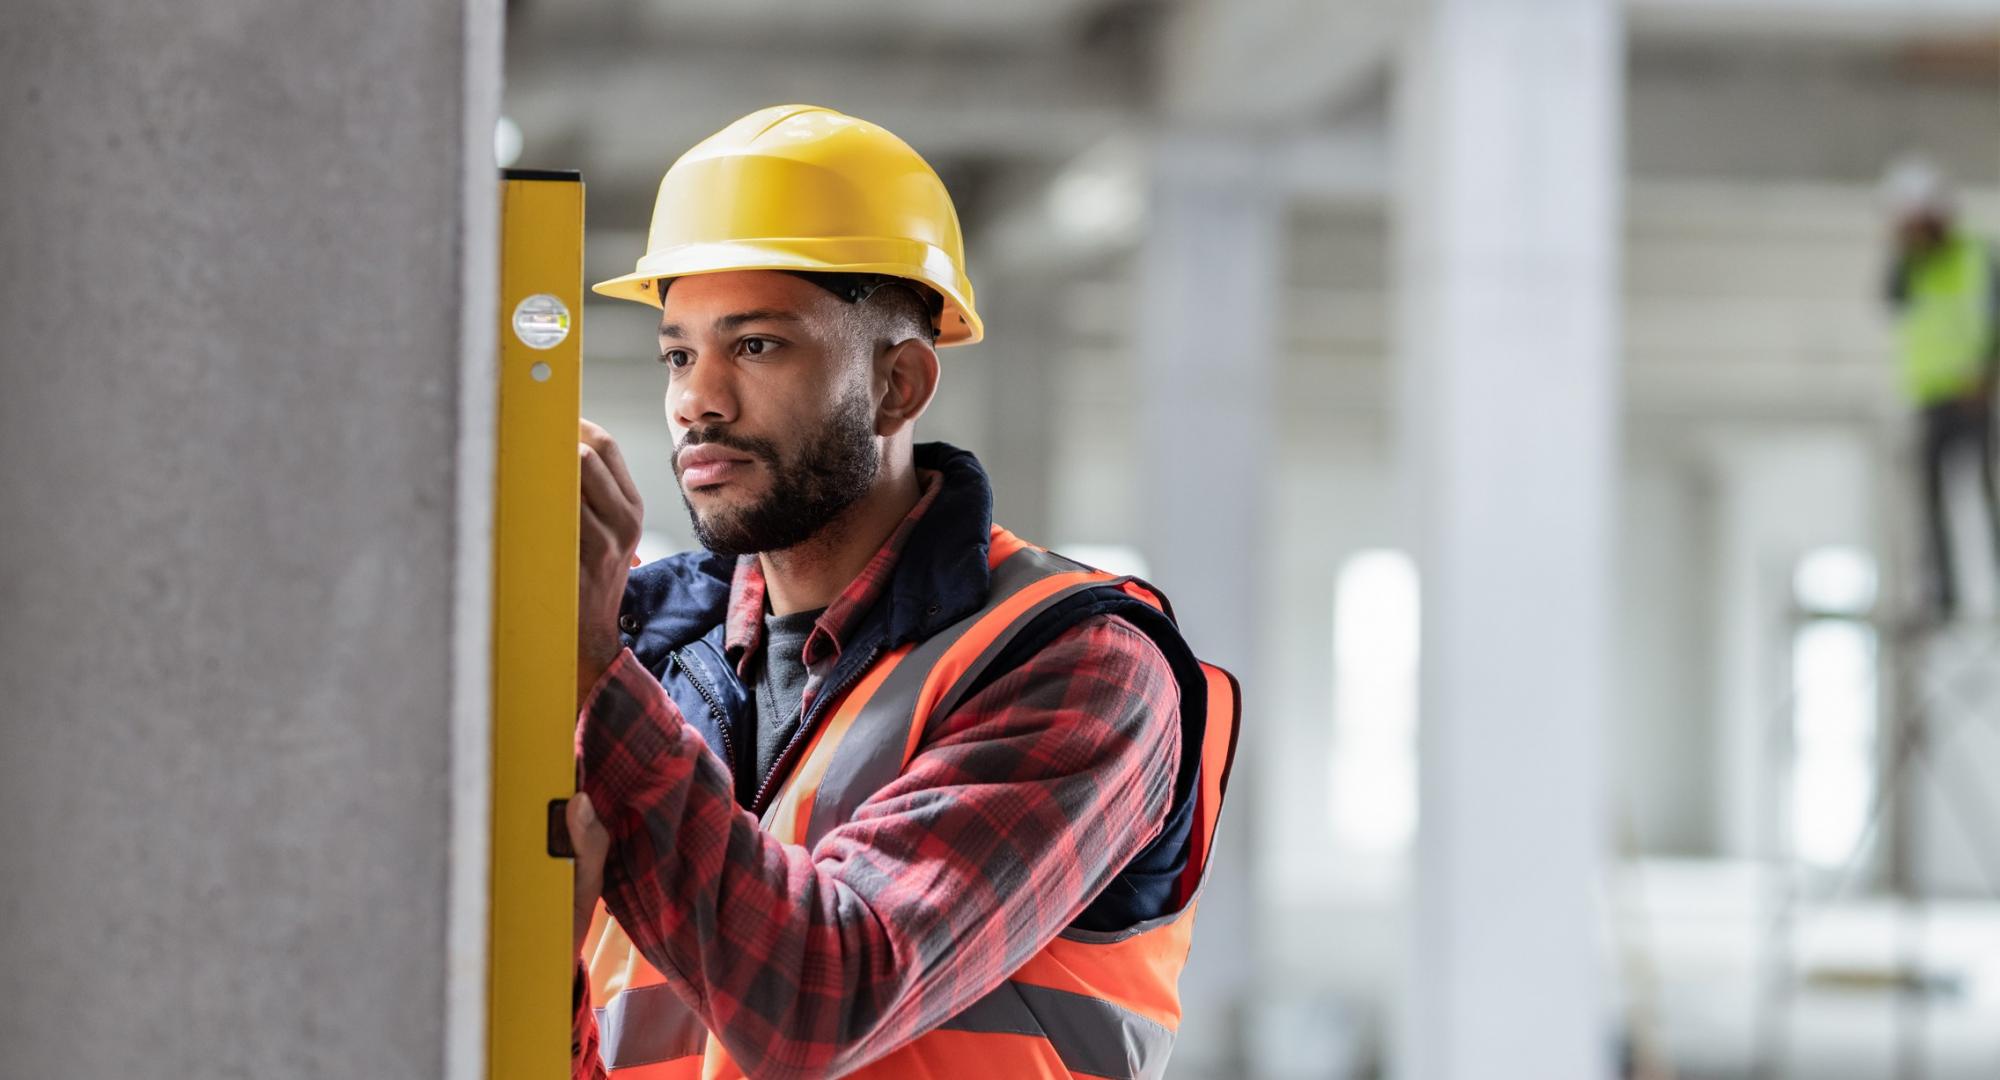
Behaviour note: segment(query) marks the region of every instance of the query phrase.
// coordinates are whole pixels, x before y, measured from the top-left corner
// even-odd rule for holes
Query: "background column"
[[[1277,368],[1282,200],[1261,171],[1256,144],[1234,139],[1188,135],[1166,138],[1157,149],[1149,200],[1150,226],[1138,256],[1135,391],[1140,397],[1141,546],[1155,581],[1169,594],[1192,645],[1202,657],[1230,669],[1245,685],[1246,745],[1238,754],[1190,961],[1182,982],[1186,1019],[1174,1069],[1195,1076],[1246,1076],[1245,1025],[1255,961],[1254,822],[1257,812],[1255,717],[1266,651],[1261,644],[1269,545],[1268,496],[1275,483],[1272,387]]]
[[[1404,484],[1415,512],[1423,595],[1420,819],[1412,967],[1404,1004],[1403,1075],[1418,1080],[1585,1080],[1608,1075],[1613,1046],[1598,906],[1607,832],[1601,801],[1603,731],[1613,702],[1607,683],[1616,408],[1622,32],[1613,0],[1437,0],[1412,35],[1399,89],[1400,197],[1398,233]]]

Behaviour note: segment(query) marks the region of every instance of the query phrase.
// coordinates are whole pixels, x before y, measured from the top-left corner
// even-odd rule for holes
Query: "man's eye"
[[[758,337],[743,338],[741,346],[745,353],[752,356],[763,355],[775,347],[777,343],[770,339]]]
[[[669,349],[660,354],[660,362],[672,369],[679,369],[685,367],[692,359],[691,355],[686,349]]]

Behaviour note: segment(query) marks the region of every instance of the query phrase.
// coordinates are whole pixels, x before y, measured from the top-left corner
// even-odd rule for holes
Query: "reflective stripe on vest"
[[[1200,885],[1205,877],[1239,722],[1240,694],[1231,675],[1202,663],[1207,712],[1189,853],[1174,911],[1114,934],[1068,929],[991,992],[931,1032],[851,1075],[867,1077],[1070,1077],[1156,1078],[1162,1075],[1181,1016],[1177,982],[1187,955]],[[991,552],[992,584],[983,608],[927,640],[893,650],[878,659],[821,723],[764,816],[763,827],[782,842],[814,846],[906,768],[931,716],[950,713],[1019,633],[1052,607],[1085,591],[1116,588],[1162,611],[1165,599],[1143,583],[1097,571],[1032,546],[995,527]],[[741,1077],[743,1073],[650,964],[644,960],[600,903],[586,942],[592,1004],[598,1008],[601,1052],[614,1080]]]
[[[1100,999],[1063,990],[1008,981],[942,1025],[942,1030],[984,1034],[1030,1035],[1048,1041],[1068,1071],[1095,1077],[1142,1077],[1148,1080],[1163,1075],[1175,1034],[1172,1028]]]

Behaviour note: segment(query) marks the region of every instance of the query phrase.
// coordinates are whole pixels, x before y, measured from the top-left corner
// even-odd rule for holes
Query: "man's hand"
[[[580,511],[577,705],[580,710],[590,689],[621,650],[618,619],[627,578],[641,534],[644,507],[615,442],[604,429],[584,419],[579,428],[581,487]]]
[[[608,832],[596,815],[587,795],[579,792],[566,802],[566,823],[574,856],[573,929],[573,951],[580,951],[602,891],[604,867],[609,845]]]

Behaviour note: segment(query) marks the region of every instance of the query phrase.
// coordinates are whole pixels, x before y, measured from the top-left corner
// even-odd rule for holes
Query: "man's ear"
[[[939,361],[934,348],[920,338],[912,337],[887,348],[878,362],[880,394],[875,429],[878,436],[893,436],[911,425],[925,410],[935,394],[940,374]]]

